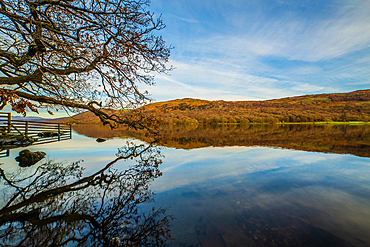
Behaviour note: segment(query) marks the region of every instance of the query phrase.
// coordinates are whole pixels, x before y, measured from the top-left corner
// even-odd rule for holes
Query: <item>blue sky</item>
[[[162,35],[167,44],[174,46],[169,62],[176,68],[168,75],[156,75],[156,86],[139,85],[141,91],[148,90],[155,102],[188,97],[210,100],[262,100],[310,94],[340,92],[348,92],[363,89],[370,89],[370,0],[195,0],[153,0],[149,8],[157,17],[161,14],[167,28],[155,34]],[[62,111],[55,114],[54,117],[64,116],[66,112]],[[43,117],[53,117],[42,112]]]
[[[159,33],[163,36],[167,44],[174,46],[169,62],[177,68],[168,75],[156,75],[156,87],[140,87],[148,90],[157,101],[188,97],[212,100],[260,100],[318,93],[345,92],[370,88],[370,1],[366,0],[254,0],[152,0],[150,10],[158,15],[162,13],[162,17],[167,27]]]

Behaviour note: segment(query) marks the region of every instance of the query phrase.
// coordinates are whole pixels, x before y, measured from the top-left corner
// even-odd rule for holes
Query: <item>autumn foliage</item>
[[[137,83],[153,84],[153,72],[164,73],[170,69],[166,66],[170,53],[170,49],[156,32],[166,27],[161,19],[156,17],[148,10],[149,0],[77,0],[0,0],[0,110],[8,104],[12,105],[13,110],[25,114],[28,107],[35,112],[37,108],[46,107],[50,110],[61,109],[82,109],[91,111],[104,123],[114,127],[119,124],[128,122],[106,113],[101,108],[117,108],[131,107],[149,101],[148,93],[139,91]]]
[[[310,95],[273,100],[263,101],[239,101],[235,102],[221,101],[210,101],[191,99],[186,99],[163,102],[148,105],[144,107],[147,112],[159,112],[162,114],[164,123],[175,124],[224,124],[236,123],[240,124],[257,123],[286,123],[290,122],[294,123],[307,122],[331,122],[336,121],[340,122],[351,121],[370,121],[370,90],[364,90],[349,93]]]
[[[211,101],[192,99],[189,98],[149,104],[139,110],[144,114],[161,117],[164,124],[186,125],[190,124],[199,125],[236,124],[265,123],[291,123],[314,122],[336,122],[359,121],[370,122],[370,90],[363,90],[349,93],[310,95],[273,100],[263,101],[238,101],[234,102],[224,101]],[[84,113],[68,119],[79,123],[97,121],[91,113]],[[128,111],[118,113],[124,115],[130,113]]]

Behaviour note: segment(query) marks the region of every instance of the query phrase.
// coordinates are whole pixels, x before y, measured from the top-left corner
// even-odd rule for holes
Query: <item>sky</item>
[[[370,0],[213,0],[152,0],[149,9],[158,16],[161,14],[167,28],[157,33],[162,35],[167,44],[173,46],[169,63],[177,68],[167,75],[156,75],[156,87],[139,86],[148,90],[156,101],[163,101],[180,98],[196,98],[210,100],[262,100],[321,93],[346,92],[370,88]]]
[[[157,74],[155,78],[156,86],[138,85],[141,91],[148,90],[155,102],[183,98],[193,98],[209,100],[262,100],[322,93],[347,92],[364,89],[370,89],[370,0],[364,0],[201,0],[153,0],[148,8],[157,17],[161,16],[167,28],[154,34],[162,35],[167,44],[172,47],[169,64],[176,68],[168,74]],[[60,117],[66,114],[62,111],[52,116],[42,113],[43,117]]]

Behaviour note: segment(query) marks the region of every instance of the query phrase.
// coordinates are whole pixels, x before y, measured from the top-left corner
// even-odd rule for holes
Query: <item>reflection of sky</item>
[[[177,219],[173,224],[173,234],[181,241],[185,241],[181,232],[187,229],[186,239],[196,239],[196,233],[189,229],[195,228],[202,224],[218,228],[215,234],[223,229],[234,229],[239,224],[248,222],[250,217],[264,221],[273,227],[277,227],[272,219],[274,216],[283,222],[289,221],[300,222],[330,235],[341,242],[348,241],[356,246],[369,246],[370,218],[370,159],[349,155],[328,154],[257,147],[253,148],[236,147],[238,148],[209,148],[186,151],[166,149],[166,158],[162,167],[164,176],[155,181],[154,186],[158,191],[156,199],[157,206],[170,207],[169,212],[175,215]],[[205,223],[198,222],[205,219],[209,220]],[[291,232],[286,225],[284,231]],[[237,238],[234,231],[231,238]],[[227,240],[227,233],[223,233],[225,238]]]
[[[193,229],[198,219],[205,216],[215,222],[220,219],[223,227],[233,228],[236,223],[230,223],[235,216],[247,220],[246,212],[257,217],[259,210],[277,217],[293,218],[338,237],[359,245],[370,244],[368,233],[370,229],[370,159],[351,155],[330,154],[263,147],[208,147],[197,149],[187,150],[168,148],[163,149],[164,161],[160,168],[164,175],[155,181],[152,187],[157,193],[157,206],[168,207],[177,219],[173,224],[174,235],[178,234],[179,225]],[[50,159],[68,163],[82,159],[86,168],[86,175],[98,170],[116,157],[117,148],[124,146],[129,139],[112,139],[99,144],[93,139],[74,133],[72,140],[26,147],[33,151],[45,151]],[[11,157],[0,159],[1,167],[6,171],[19,169],[14,159],[20,150],[25,148],[11,150]],[[116,163],[115,168],[124,169],[132,162]],[[21,168],[25,171],[30,171],[34,168]]]
[[[15,158],[21,150],[26,149],[33,151],[42,151],[47,153],[46,159],[52,160],[56,162],[61,162],[68,163],[83,160],[82,166],[86,167],[86,173],[90,174],[116,158],[116,155],[119,148],[125,145],[127,141],[135,141],[131,139],[123,139],[117,138],[101,143],[97,143],[95,139],[80,135],[74,132],[72,140],[68,140],[20,148],[10,150],[10,157],[2,158],[0,160],[1,166],[6,169],[18,168]],[[135,143],[139,143],[136,139]],[[44,162],[43,159],[40,163]]]
[[[162,149],[165,156],[161,169],[163,176],[155,182],[154,188],[159,191],[167,190],[186,185],[200,183],[208,180],[232,177],[237,175],[254,173],[263,171],[283,169],[299,166],[314,167],[315,164],[324,164],[320,169],[328,169],[336,164],[336,173],[340,173],[341,176],[356,176],[362,180],[367,179],[366,173],[358,172],[370,168],[370,163],[368,158],[362,158],[350,155],[340,155],[288,150],[284,149],[263,147],[208,147],[196,149],[187,150],[168,148]],[[32,146],[24,148],[12,149],[10,153],[10,157],[0,159],[3,169],[7,169],[18,168],[17,163],[14,159],[18,154],[18,152],[26,148],[32,151],[43,151],[47,153],[47,159],[55,161],[68,163],[83,160],[83,165],[89,174],[95,171],[114,159],[119,148],[123,146],[129,141],[135,141],[132,139],[125,139],[115,138],[98,144],[95,139],[80,135],[74,132],[73,139],[64,141]],[[128,165],[120,165],[121,169]],[[308,177],[312,173],[308,173],[304,176]],[[356,167],[356,169],[348,169],[352,167]],[[338,169],[338,164],[342,164]]]
[[[159,190],[165,190],[184,185],[195,183],[199,183],[211,179],[230,177],[237,175],[284,168],[289,167],[301,166],[319,162],[336,162],[344,157],[340,155],[327,155],[327,154],[277,149],[262,147],[235,147],[215,148],[211,147],[187,151],[175,149],[166,149],[164,153],[166,157],[163,164],[162,169],[164,176],[155,182],[155,188]]]

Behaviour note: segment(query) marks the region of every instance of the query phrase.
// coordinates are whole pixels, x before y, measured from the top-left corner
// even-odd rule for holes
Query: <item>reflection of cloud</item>
[[[368,178],[364,178],[363,173],[369,166],[363,166],[368,162],[367,158],[355,157],[351,155],[347,155],[327,154],[281,149],[261,147],[234,147],[214,148],[207,148],[195,149],[186,151],[174,149],[166,149],[164,163],[161,169],[163,172],[163,177],[157,180],[154,185],[155,189],[161,191],[168,190],[192,184],[200,184],[206,181],[229,178],[237,176],[265,171],[270,171],[283,169],[282,173],[289,171],[295,173],[296,167],[306,167],[305,173],[299,174],[307,180],[315,180],[319,179],[317,173],[325,173],[334,167],[341,167],[336,170],[337,174],[331,172],[333,176],[352,176],[351,179],[368,180]],[[317,167],[321,167],[319,171]]]
[[[226,147],[222,148],[206,148],[191,150],[185,152],[181,150],[171,149],[165,149],[166,158],[162,167],[163,173],[163,178],[158,179],[155,183],[155,189],[160,191],[167,190],[186,185],[200,183],[209,180],[235,176],[245,174],[278,169],[290,167],[301,166],[313,163],[338,160],[340,156],[334,155],[327,155],[312,153],[307,153],[300,151],[296,151],[267,148],[235,147]]]
[[[306,155],[298,156],[294,157],[293,160],[300,163],[301,164],[308,165],[306,164],[311,164],[319,162],[322,162],[326,160],[327,158],[325,154],[322,154],[318,156],[310,156],[308,159]],[[338,159],[339,161],[341,158],[341,156],[332,156],[331,159],[332,160]]]
[[[154,185],[159,187],[158,197],[163,205],[170,206],[172,211],[181,223],[181,229],[187,228],[183,224],[196,224],[200,217],[207,218],[214,222],[218,222],[220,228],[226,229],[231,223],[233,219],[255,227],[254,219],[263,225],[267,222],[273,233],[281,236],[285,233],[291,233],[295,236],[307,237],[312,241],[312,232],[306,229],[314,230],[315,238],[326,240],[337,240],[344,245],[363,246],[368,246],[370,242],[369,232],[370,206],[369,193],[370,189],[369,168],[369,158],[364,158],[347,155],[336,155],[264,148],[247,149],[241,148],[230,148],[204,149],[203,155],[192,150],[188,154],[192,160],[183,170],[177,169],[178,176],[170,172],[164,172],[164,176],[157,181]],[[193,163],[194,156],[199,158],[198,165]],[[169,188],[168,184],[175,182],[177,186]],[[180,156],[181,161],[187,161],[186,157]],[[222,160],[216,163],[214,159]],[[331,235],[320,235],[320,232],[326,234]],[[193,171],[187,173],[186,169]],[[173,155],[178,156],[177,151]]]

